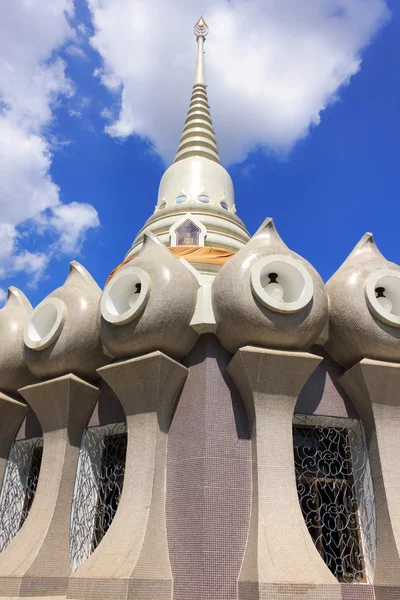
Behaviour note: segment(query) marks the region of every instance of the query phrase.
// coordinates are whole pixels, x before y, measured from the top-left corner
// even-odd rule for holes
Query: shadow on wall
[[[322,361],[311,376],[304,387],[298,399],[295,409],[296,413],[355,418],[359,418],[358,414],[350,399],[338,382],[338,378],[344,373],[344,369],[334,361],[324,349],[320,346],[314,346],[309,350],[313,354],[323,357]]]

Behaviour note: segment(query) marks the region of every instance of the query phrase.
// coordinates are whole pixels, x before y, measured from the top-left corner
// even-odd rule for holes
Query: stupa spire
[[[201,156],[220,163],[214,130],[212,124],[205,82],[204,65],[204,45],[209,29],[202,16],[194,27],[194,33],[197,40],[197,60],[194,84],[188,112],[183,131],[175,158],[174,162],[193,156]]]

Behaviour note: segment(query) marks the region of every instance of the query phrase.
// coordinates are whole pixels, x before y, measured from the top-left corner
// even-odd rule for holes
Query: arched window
[[[374,498],[364,431],[359,420],[296,414],[294,419],[293,426],[294,456],[297,488],[299,501],[305,522],[316,547],[329,568],[339,581],[345,583],[364,583],[370,581],[373,574],[376,543]]]
[[[80,451],[72,508],[70,540],[70,550],[72,567],[75,571],[87,559],[100,543],[110,527],[116,513],[124,482],[127,441],[126,423],[117,423],[116,424],[90,427],[85,430]]]
[[[16,440],[13,444],[9,455],[0,496],[0,553],[6,548],[16,535],[24,523],[29,513],[35,496],[39,475],[42,458],[43,444],[43,437]]]

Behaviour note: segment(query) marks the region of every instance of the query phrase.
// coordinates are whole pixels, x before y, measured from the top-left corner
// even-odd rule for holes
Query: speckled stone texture
[[[251,421],[253,462],[252,508],[250,526],[245,555],[239,579],[239,599],[254,600],[272,598],[277,585],[281,586],[283,598],[291,598],[290,587],[296,588],[295,596],[297,600],[312,598],[317,586],[327,586],[325,597],[337,600],[341,598],[340,585],[325,564],[314,545],[306,527],[298,501],[295,479],[292,432],[293,414],[297,399],[305,383],[322,359],[307,353],[293,353],[246,347],[237,352],[227,369],[244,398]]]
[[[311,375],[301,391],[295,406],[295,413],[321,415],[331,417],[359,419],[359,416],[353,404],[345,391],[339,382],[339,378],[344,374],[345,370],[333,360],[323,347],[319,346],[314,346],[310,349],[314,355],[320,356],[322,360]]]
[[[143,312],[128,323],[116,325],[108,322],[100,315],[101,327],[101,337],[105,346],[112,355],[119,358],[127,358],[144,355],[158,350],[177,360],[186,355],[196,341],[198,334],[189,326],[197,303],[197,292],[199,285],[194,274],[186,267],[152,234],[145,234],[143,247],[139,255],[123,268],[141,267],[151,278],[150,298]]]
[[[167,531],[172,571],[174,579],[174,600],[235,600],[237,596],[237,581],[244,552],[248,528],[251,496],[251,448],[247,414],[242,399],[226,371],[231,356],[213,335],[203,335],[185,360],[185,364],[190,370],[171,424],[168,443],[167,494]]]
[[[10,287],[8,291],[8,297],[4,306],[0,311],[0,389],[2,393],[13,396],[18,396],[17,390],[22,387],[31,384],[35,382],[35,378],[30,372],[24,360],[24,346],[23,339],[24,329],[30,317],[32,310],[30,303],[26,297],[21,291],[14,287]]]
[[[375,497],[377,540],[376,564],[374,582],[376,586],[392,586],[400,590],[400,487],[399,483],[400,461],[400,435],[400,364],[396,364],[364,359],[347,372],[341,379],[342,384],[356,406],[363,422],[367,437]],[[394,590],[389,591],[391,595],[385,596],[385,588],[379,592],[379,598],[395,598]]]
[[[108,363],[110,359],[104,355],[99,333],[97,318],[98,306],[101,294],[101,290],[95,281],[84,267],[75,261],[70,264],[69,274],[63,286],[52,292],[48,297],[58,298],[65,303],[67,310],[65,324],[58,338],[46,348],[41,350],[33,350],[24,345],[24,354],[27,365],[35,376],[42,379],[48,379],[71,373],[91,381],[97,379],[96,369]]]
[[[79,450],[83,431],[94,408],[99,392],[97,388],[70,374],[47,382],[23,388],[20,392],[37,414],[43,431],[43,456],[38,484],[34,502],[27,518],[21,530],[0,557],[0,596],[40,596],[65,594],[70,570],[69,540],[71,507]]]
[[[365,296],[365,283],[368,276],[382,269],[390,269],[400,272],[399,266],[386,260],[377,247],[371,234],[365,234],[342,265],[326,284],[326,289],[330,300],[329,319],[329,340],[324,346],[335,360],[347,369],[364,358],[386,361],[400,362],[400,328],[391,326],[381,321],[370,312]]]
[[[70,578],[67,597],[72,599],[87,600],[102,598],[119,600],[126,599],[145,600],[149,599],[172,600],[172,580],[166,535],[165,502],[165,491],[167,436],[173,407],[188,372],[186,368],[158,351],[145,356],[117,363],[100,369],[99,373],[117,396],[126,414],[128,442],[123,490],[116,515],[106,536],[90,557]]]
[[[213,307],[217,325],[216,334],[224,346],[233,353],[241,347],[249,345],[288,350],[307,350],[318,338],[328,318],[328,304],[323,282],[316,270],[304,259],[289,249],[284,243],[275,229],[272,219],[267,219],[247,244],[221,268],[215,279],[212,290]],[[250,281],[252,268],[259,259],[274,254],[296,258],[308,271],[313,282],[314,294],[310,303],[298,312],[290,314],[282,314],[275,312],[260,304],[253,294]]]
[[[22,423],[28,411],[28,407],[26,404],[11,398],[0,392],[0,491],[3,480],[8,457],[11,446]]]

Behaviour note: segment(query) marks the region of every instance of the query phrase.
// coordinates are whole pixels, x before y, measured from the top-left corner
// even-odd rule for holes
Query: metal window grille
[[[42,458],[43,444],[43,438],[36,438],[14,441],[8,459],[0,496],[0,553],[7,547],[23,525],[31,508],[36,491]]]
[[[307,415],[295,415],[293,431],[295,467],[298,496],[304,519],[315,545],[328,567],[341,583],[365,583],[371,581],[373,572],[376,546],[375,513],[374,498],[366,442],[361,422],[357,420]]]
[[[78,463],[78,468],[72,507],[70,541],[70,550],[72,567],[75,571],[87,559],[100,543],[110,526],[117,510],[123,486],[125,467],[127,440],[126,423],[119,423],[111,425],[86,428],[83,438]]]

